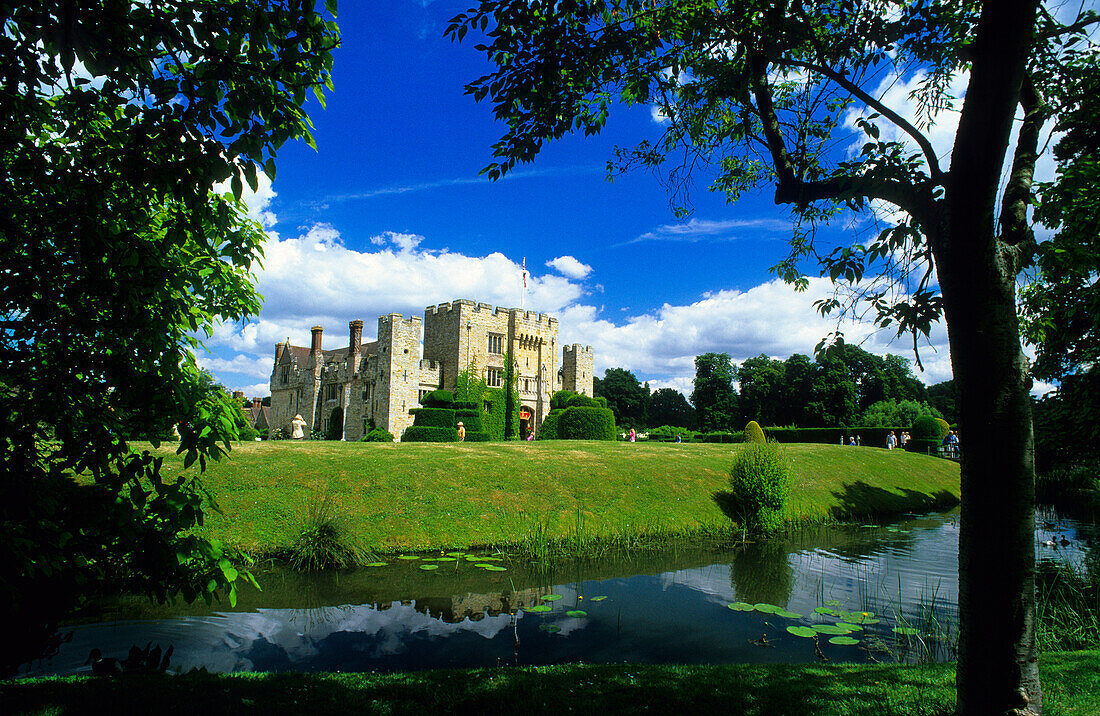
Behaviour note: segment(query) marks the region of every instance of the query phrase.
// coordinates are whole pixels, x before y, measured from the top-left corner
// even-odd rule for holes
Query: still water
[[[173,646],[172,671],[371,671],[577,662],[692,663],[945,660],[953,658],[957,623],[958,512],[908,517],[890,524],[808,528],[783,540],[742,545],[726,551],[691,551],[579,564],[547,571],[505,558],[502,571],[488,571],[462,556],[453,561],[427,561],[444,555],[427,555],[348,573],[305,576],[283,571],[259,573],[263,593],[247,587],[236,605],[156,607],[136,597],[101,606],[83,623],[67,627],[72,637],[53,658],[25,665],[23,675],[83,673],[91,649],[122,658],[133,644]],[[1045,516],[1037,522],[1036,549],[1040,558],[1076,562],[1098,538],[1093,527]],[[1065,535],[1069,545],[1052,547],[1042,544]],[[826,632],[807,636],[815,624]]]

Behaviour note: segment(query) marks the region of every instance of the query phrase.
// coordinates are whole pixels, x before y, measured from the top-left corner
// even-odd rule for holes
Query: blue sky
[[[289,337],[294,344],[308,345],[310,325],[324,325],[326,349],[345,343],[349,319],[365,320],[365,339],[373,336],[379,314],[422,315],[425,306],[464,297],[508,307],[521,305],[520,264],[524,257],[530,274],[525,307],[557,315],[561,342],[593,345],[598,375],[607,367],[625,367],[654,388],[673,387],[690,393],[694,356],[707,351],[729,352],[736,362],[763,353],[779,358],[807,352],[838,324],[816,316],[811,303],[829,292],[828,283],[818,278],[800,295],[767,272],[784,254],[791,224],[786,210],[773,204],[770,190],[742,198],[735,206],[706,190],[708,175],[699,173],[692,196],[694,212],[683,220],[674,219],[668,196],[654,176],[641,172],[606,181],[605,166],[615,147],[659,136],[663,126],[650,107],[617,108],[599,137],[571,136],[547,146],[537,160],[494,184],[478,176],[502,130],[487,104],[477,105],[462,86],[490,70],[470,39],[458,46],[441,36],[449,18],[468,8],[467,2],[384,0],[374,3],[341,2],[339,21],[343,39],[335,57],[334,88],[325,108],[310,102],[317,152],[300,142],[281,149],[274,183],[262,176],[261,189],[246,200],[270,235],[263,269],[257,269],[259,291],[267,298],[262,313],[248,324],[219,325],[199,360],[228,387],[266,396],[274,343]],[[866,324],[842,324],[846,337],[874,352],[911,356],[910,345]],[[944,330],[936,329],[922,355],[928,384],[951,377]],[[878,90],[904,109],[913,78],[886,77]],[[955,119],[947,115],[932,134],[938,146],[949,147]]]

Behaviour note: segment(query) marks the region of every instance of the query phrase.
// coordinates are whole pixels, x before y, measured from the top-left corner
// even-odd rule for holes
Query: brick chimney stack
[[[311,350],[311,354],[320,354],[322,351],[322,338],[323,328],[320,326],[315,326],[311,328],[312,337]]]
[[[257,397],[254,397],[252,402],[253,404],[253,408],[258,411],[261,407],[261,399]]]
[[[363,321],[356,319],[349,322],[349,340],[348,361],[349,369],[353,372],[358,371],[358,360],[361,350]]]

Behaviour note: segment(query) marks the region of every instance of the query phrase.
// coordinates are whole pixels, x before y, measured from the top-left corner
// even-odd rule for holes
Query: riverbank
[[[350,708],[359,713],[415,714],[432,713],[616,713],[655,710],[668,713],[809,714],[817,716],[928,716],[953,712],[955,664],[934,664],[918,666],[824,664],[802,665],[573,665],[388,673],[339,674],[327,673],[194,674],[182,676],[128,675],[117,679],[82,677],[52,678],[0,683],[0,711],[6,714],[193,713],[346,714]],[[1046,654],[1039,659],[1046,716],[1075,716],[1095,713],[1095,704],[1100,702],[1100,650]]]
[[[222,513],[208,513],[208,534],[256,554],[270,554],[286,548],[299,535],[310,507],[329,493],[347,528],[367,550],[386,553],[452,547],[499,546],[582,535],[601,540],[626,535],[693,533],[729,530],[730,523],[712,497],[728,487],[728,470],[737,445],[612,443],[568,441],[451,444],[307,442],[277,441],[236,445],[228,461],[211,464],[202,480],[217,500]],[[799,444],[784,446],[793,470],[787,517],[794,522],[932,510],[956,505],[959,495],[959,466],[953,462],[894,450]],[[182,471],[182,460],[162,445],[167,477]]]

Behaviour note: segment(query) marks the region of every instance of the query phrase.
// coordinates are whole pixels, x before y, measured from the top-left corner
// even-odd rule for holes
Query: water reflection
[[[277,571],[260,577],[265,591],[242,594],[236,611],[213,610],[202,604],[158,609],[137,598],[99,605],[99,612],[73,628],[73,638],[55,658],[27,665],[24,674],[77,673],[94,646],[108,655],[125,654],[132,644],[174,645],[173,669],[205,668],[214,671],[359,671],[584,662],[700,663],[907,660],[951,658],[957,617],[957,513],[913,517],[885,526],[807,528],[785,540],[744,544],[725,553],[687,552],[577,566],[550,574],[519,564],[509,564],[507,572],[483,572],[462,561],[428,573],[405,561],[374,570],[310,577]],[[813,611],[827,604],[846,611],[875,614],[858,634],[860,646],[841,646],[789,634],[786,626],[838,621]],[[1072,560],[1084,555],[1097,536],[1075,522],[1046,522],[1073,541],[1058,554]],[[736,601],[772,604],[803,616],[799,618],[730,610],[726,605]],[[902,638],[893,631],[897,625],[919,628],[919,635]],[[530,611],[539,605],[551,605],[550,612]],[[1037,532],[1037,545],[1047,529],[1042,523]],[[763,633],[771,648],[758,646]]]

